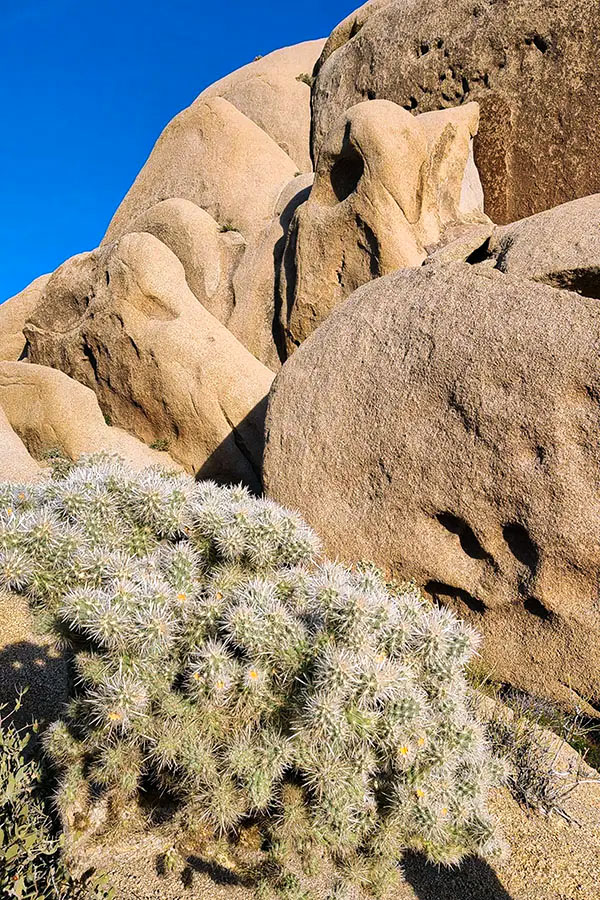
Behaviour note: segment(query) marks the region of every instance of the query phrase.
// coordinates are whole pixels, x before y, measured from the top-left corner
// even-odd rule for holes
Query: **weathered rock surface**
[[[222,231],[210,215],[190,201],[178,198],[162,201],[140,216],[132,226],[134,231],[151,233],[171,249],[183,265],[188,285],[202,305],[224,325],[261,362],[275,372],[280,366],[281,344],[278,296],[278,278],[288,229],[295,209],[307,199],[313,177],[311,173],[294,178],[283,188],[273,210],[273,217],[265,227],[247,243],[238,231]]]
[[[259,488],[265,398],[273,377],[197,300],[187,285],[182,264],[162,242],[150,234],[130,233],[113,245],[72,258],[56,271],[47,286],[42,302],[26,327],[31,362],[52,366],[94,390],[104,415],[149,445],[158,441],[168,444],[170,455],[189,470],[202,476],[249,483],[255,489]]]
[[[325,45],[312,97],[313,118],[312,141],[314,160],[340,113],[365,99],[389,99],[418,114],[475,100],[481,105],[481,124],[475,143],[475,157],[485,191],[486,213],[501,225],[600,190],[600,170],[596,162],[600,151],[600,120],[597,114],[597,99],[600,93],[600,67],[598,63],[598,35],[600,31],[600,6],[587,0],[458,0],[450,5],[440,0],[426,6],[419,0],[394,0],[366,5],[338,26]]]
[[[42,461],[49,450],[57,449],[74,461],[84,454],[105,451],[118,454],[136,468],[159,465],[172,469],[180,468],[167,453],[152,449],[124,430],[107,426],[96,397],[92,390],[69,377],[59,370],[26,362],[0,362],[0,405],[14,430],[34,458]]]
[[[600,418],[600,307],[596,301],[500,273],[457,263],[402,271],[362,287],[332,315],[288,361],[275,380],[269,402],[264,471],[265,488],[272,498],[300,511],[324,538],[328,552],[347,560],[373,559],[396,576],[413,578],[484,632],[486,657],[498,679],[563,700],[580,694],[600,706],[600,599],[600,475],[598,441]]]
[[[481,257],[489,267],[493,266],[493,261],[487,255],[487,249],[491,235],[494,231],[494,224],[488,221],[488,224],[457,225],[446,230],[444,242],[438,247],[434,246],[427,249],[431,252],[423,264],[473,261],[474,257]]]
[[[507,226],[495,229],[487,248],[487,255],[495,259],[495,266],[501,271],[555,286],[579,292],[585,296],[600,299],[600,193],[570,202]]]
[[[271,220],[274,206],[283,187],[296,174],[297,166],[269,135],[221,96],[198,100],[174,118],[164,129],[147,161],[111,221],[103,243],[110,242],[132,230],[135,220],[147,210],[164,199],[179,198],[190,200],[208,212],[221,226],[238,230],[247,239],[261,230]]]
[[[477,175],[470,152],[470,142],[477,129],[478,113],[477,104],[415,116],[388,100],[359,103],[339,117],[321,148],[313,188],[307,201],[299,208],[289,232],[281,281],[282,322],[288,355],[330,314],[331,310],[363,283],[402,267],[420,265],[427,255],[427,246],[440,244],[448,226],[485,220],[475,196],[474,185]],[[467,192],[462,191],[466,175],[469,182]]]
[[[246,65],[213,84],[201,93],[199,100],[216,96],[223,97],[266,132],[294,161],[301,172],[309,172],[313,169],[310,157],[310,80],[314,66],[326,41],[321,39],[301,43],[277,50]]]
[[[132,225],[132,231],[151,233],[172,250],[183,266],[189,287],[204,307],[224,324],[228,321],[235,304],[232,281],[233,275],[245,249],[245,241],[237,231],[222,232],[217,222],[204,210],[191,201],[178,198],[174,198],[160,202],[141,215]]]
[[[39,302],[45,286],[50,278],[50,273],[36,278],[31,284],[18,294],[0,304],[0,360],[18,360],[22,355],[25,349],[26,341],[23,331],[24,324]]]
[[[233,279],[235,302],[231,315],[227,321],[227,327],[249,351],[273,371],[278,371],[285,354],[280,312],[281,308],[279,287],[286,240],[295,211],[309,196],[313,177],[312,173],[294,178],[283,190],[276,204],[274,217],[261,233],[249,244]]]
[[[327,39],[322,52],[315,66],[316,74],[320,71],[327,59],[340,47],[355,37],[364,25],[368,18],[376,12],[389,4],[392,0],[369,0],[352,12],[335,27]]]

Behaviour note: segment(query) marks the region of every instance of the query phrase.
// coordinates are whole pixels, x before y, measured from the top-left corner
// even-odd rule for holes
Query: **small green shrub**
[[[19,730],[13,725],[10,715],[1,716],[4,708],[0,708],[0,896],[9,900],[80,900],[98,898],[110,898],[114,895],[107,886],[105,877],[89,878],[84,881],[76,879],[68,872],[61,855],[61,840],[57,838],[46,806],[42,789],[42,772],[34,757],[25,757],[32,731]],[[20,697],[15,707],[15,712],[20,706]]]
[[[296,80],[305,84],[312,88],[314,81],[314,77],[307,73],[300,73],[296,78]]]
[[[165,438],[157,439],[157,440],[150,444],[150,448],[155,450],[167,452],[169,449],[170,444],[169,440]]]
[[[374,890],[393,877],[401,851],[416,847],[437,863],[455,863],[465,854],[494,855],[502,847],[485,800],[501,773],[472,710],[463,671],[477,644],[477,635],[449,612],[431,606],[411,587],[392,594],[374,569],[351,570],[322,560],[319,540],[299,516],[266,499],[253,499],[243,487],[226,488],[153,469],[134,474],[115,458],[99,457],[85,460],[46,484],[0,487],[0,585],[23,592],[51,611],[57,636],[74,650],[80,688],[65,717],[47,732],[46,747],[62,775],[56,803],[65,821],[83,827],[90,798],[102,795],[116,822],[143,790],[158,788],[176,804],[179,827],[192,833],[231,834],[252,818],[265,822],[273,844],[305,854],[327,854]]]

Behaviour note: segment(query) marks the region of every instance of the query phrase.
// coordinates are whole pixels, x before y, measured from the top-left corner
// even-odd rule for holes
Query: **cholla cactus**
[[[322,560],[319,541],[299,516],[238,487],[227,488],[156,470],[133,474],[117,458],[87,458],[47,483],[25,487],[4,485],[0,490],[0,581],[53,611],[58,631],[70,639],[79,676],[78,692],[64,719],[49,730],[45,745],[64,775],[56,804],[68,819],[70,797],[104,794],[115,811],[134,800],[143,779],[179,798],[182,823],[229,834],[249,817],[262,817],[278,841],[320,847],[374,886],[386,881],[405,848],[419,848],[434,862],[455,863],[466,853],[495,854],[501,846],[485,799],[501,773],[471,709],[463,668],[477,647],[478,635],[449,612],[432,607],[412,588],[391,593],[375,569],[352,570]],[[288,796],[294,796],[294,810],[286,808]]]

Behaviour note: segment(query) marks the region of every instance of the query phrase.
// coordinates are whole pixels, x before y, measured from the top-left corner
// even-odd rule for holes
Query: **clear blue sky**
[[[299,3],[238,0],[209,3],[195,0],[7,0],[0,0],[0,87],[2,199],[0,205],[0,302],[19,291],[37,276],[52,270],[71,255],[97,246],[112,215],[143,164],[164,125],[195,98],[205,86],[242,65],[281,46],[328,35],[334,26],[362,2],[358,0],[305,0]]]

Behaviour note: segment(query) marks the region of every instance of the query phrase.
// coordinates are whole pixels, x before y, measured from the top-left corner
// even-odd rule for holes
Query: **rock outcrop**
[[[220,97],[209,97],[197,101],[178,115],[166,126],[147,161],[113,217],[104,240],[108,243],[131,231],[137,218],[161,200],[176,197],[190,200],[210,214],[223,227],[238,230],[248,240],[270,221],[278,197],[283,187],[296,174],[297,166],[269,135],[228,101]]]
[[[362,287],[325,322],[282,368],[275,381],[269,401],[263,482],[270,497],[300,511],[324,538],[328,552],[347,560],[373,559],[396,577],[416,579],[433,596],[473,622],[485,634],[485,655],[497,679],[556,698],[588,697],[600,707],[600,666],[597,650],[600,640],[600,494],[598,436],[600,417],[600,307],[595,300],[500,273],[459,263],[402,271]]]
[[[82,455],[103,451],[117,454],[137,468],[159,465],[172,469],[180,468],[166,453],[148,447],[132,435],[121,429],[107,425],[93,391],[56,369],[25,362],[0,362],[0,405],[14,430],[33,458],[43,461],[49,452],[56,450],[75,461]]]
[[[428,254],[426,248],[440,244],[448,226],[486,221],[476,198],[477,173],[470,154],[471,141],[477,130],[478,104],[416,116],[387,100],[359,103],[340,116],[321,147],[313,186],[307,201],[299,207],[288,234],[285,262],[281,280],[281,306],[287,353],[291,353],[330,313],[334,307],[365,282],[405,266],[419,266]]]
[[[312,173],[296,177],[285,186],[278,199],[272,219],[257,238],[247,246],[244,256],[233,278],[235,304],[226,325],[243,345],[273,371],[277,371],[285,354],[283,335],[281,325],[281,312],[280,287],[285,245],[291,222],[296,209],[305,202],[310,194],[313,177]]]
[[[266,400],[273,376],[291,353],[271,392],[264,476],[271,495],[304,513],[335,553],[348,559],[373,558],[396,576],[415,577],[437,598],[474,622],[486,635],[486,656],[500,679],[563,700],[576,694],[600,700],[598,576],[600,565],[598,450],[600,249],[600,193],[600,169],[598,5],[578,0],[485,0],[424,6],[416,0],[372,0],[346,18],[325,42],[311,41],[258,59],[207,88],[168,124],[114,217],[100,248],[73,258],[0,307],[0,476],[17,479],[39,478],[45,453],[56,446],[71,458],[97,448],[115,450],[132,461],[174,463],[197,475],[261,488]]]
[[[325,44],[325,40],[313,40],[277,50],[246,65],[216,82],[202,92],[199,99],[217,96],[223,97],[255,123],[278,144],[293,161],[301,172],[310,172],[312,168],[309,149],[310,125],[310,86],[314,66]]]
[[[600,121],[597,114],[597,99],[600,92],[600,68],[598,64],[598,35],[600,31],[600,6],[587,0],[489,0],[422,3],[418,0],[386,0],[363,6],[334,30],[317,65],[318,74],[313,89],[313,157],[316,161],[326,137],[341,113],[364,99],[389,99],[418,114],[475,100],[481,105],[481,122],[474,155],[482,178],[488,216],[501,225],[600,190],[600,170],[596,162],[600,151]]]
[[[26,327],[31,362],[55,367],[95,391],[103,413],[109,416],[112,424],[123,428],[149,444],[160,442],[169,448],[170,455],[188,470],[202,476],[249,483],[259,489],[265,399],[273,376],[199,303],[187,285],[182,264],[164,244],[151,234],[131,233],[114,244],[67,261],[52,276],[41,303]]]

